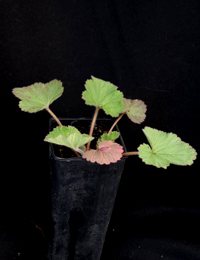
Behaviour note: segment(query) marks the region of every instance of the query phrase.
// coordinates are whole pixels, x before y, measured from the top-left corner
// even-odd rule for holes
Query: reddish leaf
[[[107,164],[114,163],[121,159],[123,151],[123,147],[117,143],[115,143],[112,141],[103,141],[98,144],[98,149],[96,150],[92,149],[88,151],[87,151],[83,154],[83,158],[84,158],[88,161],[92,162],[92,163],[96,162],[102,165],[103,164]]]
[[[143,122],[145,120],[146,116],[145,111],[146,113],[147,107],[143,101],[141,100],[136,99],[134,100],[124,98],[122,102],[124,105],[123,112],[126,112],[127,115],[132,122],[139,124]]]

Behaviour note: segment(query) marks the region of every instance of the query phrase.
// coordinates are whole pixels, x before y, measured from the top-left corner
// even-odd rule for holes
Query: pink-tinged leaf
[[[138,124],[142,123],[145,120],[146,116],[145,112],[146,114],[147,107],[145,103],[141,100],[136,99],[134,100],[124,98],[122,102],[124,104],[123,113],[126,112],[127,115],[131,121]]]
[[[114,163],[121,159],[123,151],[123,147],[117,143],[115,143],[112,141],[103,141],[98,144],[98,149],[96,150],[92,149],[88,151],[85,152],[82,157],[89,161],[93,163],[96,162],[102,165],[103,164],[107,164]]]

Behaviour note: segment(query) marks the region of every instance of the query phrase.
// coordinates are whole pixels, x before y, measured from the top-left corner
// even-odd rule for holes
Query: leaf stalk
[[[77,155],[79,157],[81,156],[76,152],[79,152],[82,156],[84,152],[82,149],[78,148],[77,147],[76,151],[72,149]]]
[[[58,124],[60,126],[62,126],[62,124],[55,114],[51,111],[49,107],[46,107],[46,109],[55,120]]]
[[[100,108],[96,107],[92,122],[90,129],[89,136],[91,136],[92,138],[94,128],[96,121],[98,113]],[[86,150],[87,152],[90,148],[90,146],[91,142],[88,142]]]
[[[108,133],[108,136],[110,134],[115,126],[123,116],[126,112],[125,112],[121,114],[113,124],[110,129]]]
[[[138,152],[134,151],[136,152],[128,152],[121,154],[124,156],[134,155],[138,155]]]

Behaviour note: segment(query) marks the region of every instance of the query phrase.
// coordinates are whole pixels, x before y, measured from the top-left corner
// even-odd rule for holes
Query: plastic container
[[[96,163],[91,163],[80,157],[68,158],[60,158],[55,155],[52,144],[50,144],[51,184],[52,182],[52,216],[54,224],[54,230],[49,252],[49,260],[99,260],[100,258],[107,230],[111,216],[117,192],[125,161],[125,157],[116,163],[112,163],[108,165],[100,165]],[[75,121],[73,119],[61,119],[63,125],[68,125]],[[122,137],[120,141],[123,145],[126,152]],[[49,126],[52,130],[52,119]],[[81,120],[88,120],[86,119],[78,119]]]

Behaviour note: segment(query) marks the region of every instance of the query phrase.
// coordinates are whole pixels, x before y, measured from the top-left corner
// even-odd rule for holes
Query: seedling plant
[[[59,145],[65,146],[72,149],[77,156],[83,158],[92,163],[105,164],[115,163],[123,157],[121,156],[138,155],[144,163],[166,169],[170,164],[181,165],[191,165],[196,158],[197,154],[195,150],[188,143],[184,142],[174,133],[167,133],[147,126],[142,130],[148,140],[149,144],[144,143],[139,146],[136,151],[128,152],[124,153],[123,147],[116,142],[119,136],[119,132],[113,130],[118,121],[126,114],[133,123],[140,124],[145,120],[147,107],[142,100],[134,99],[133,100],[124,98],[123,93],[117,89],[117,87],[111,83],[92,76],[85,84],[85,89],[81,95],[87,105],[94,106],[95,110],[91,125],[89,134],[82,133],[76,128],[72,126],[63,126],[57,116],[53,113],[49,107],[54,101],[62,95],[64,88],[61,81],[55,79],[47,83],[38,83],[25,87],[13,89],[13,94],[20,99],[19,106],[22,111],[33,113],[46,109],[59,125],[45,137],[44,141]],[[93,132],[97,117],[100,109],[103,109],[106,114],[116,118],[112,126],[108,132],[103,134],[97,142],[97,149],[90,149],[90,142],[94,139]]]

